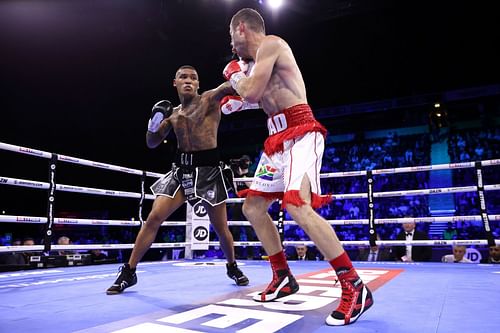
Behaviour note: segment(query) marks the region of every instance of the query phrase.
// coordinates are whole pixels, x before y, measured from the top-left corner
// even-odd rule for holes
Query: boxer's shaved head
[[[249,8],[243,8],[236,13],[232,18],[231,23],[231,27],[235,30],[238,25],[242,22],[249,28],[254,31],[265,34],[265,25],[264,21],[262,17],[256,10]]]

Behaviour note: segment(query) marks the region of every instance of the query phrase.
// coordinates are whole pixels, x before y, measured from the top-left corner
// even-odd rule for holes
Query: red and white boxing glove
[[[227,64],[223,71],[223,75],[226,80],[230,81],[232,87],[236,90],[236,86],[238,81],[243,78],[246,77],[246,74],[249,68],[249,66],[247,62],[243,60],[233,60]]]
[[[226,96],[221,100],[220,105],[221,112],[227,115],[233,113],[233,112],[237,112],[248,109],[258,109],[260,104],[256,103],[250,103],[244,100],[239,96],[235,95],[231,96],[232,95],[227,95],[229,96]]]

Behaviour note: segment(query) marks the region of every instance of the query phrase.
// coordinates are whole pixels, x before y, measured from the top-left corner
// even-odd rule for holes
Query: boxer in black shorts
[[[184,152],[178,151],[171,171],[154,183],[151,187],[152,192],[156,195],[162,195],[173,199],[178,190],[182,189],[187,200],[193,205],[202,200],[212,206],[218,205],[224,202],[228,197],[228,190],[233,187],[232,172],[228,166],[220,162],[219,153],[218,148],[206,150],[189,152]]]
[[[199,83],[197,71],[191,66],[182,66],[177,70],[173,84],[176,87],[181,104],[174,108],[169,101],[164,100],[155,104],[148,125],[146,140],[149,148],[156,148],[173,128],[177,138],[178,150],[172,170],[150,187],[156,196],[152,209],[138,235],[129,261],[120,268],[120,274],[112,286],[106,290],[106,294],[118,294],[127,288],[137,283],[136,266],[153,242],[160,226],[169,216],[187,200],[191,202],[201,201],[208,213],[212,225],[219,238],[221,246],[227,260],[227,274],[239,286],[248,285],[249,281],[236,264],[232,236],[228,228],[226,206],[227,190],[233,182],[226,179],[217,148],[217,132],[221,116],[220,103],[223,97],[234,92],[229,83],[225,83],[214,89],[198,94]]]

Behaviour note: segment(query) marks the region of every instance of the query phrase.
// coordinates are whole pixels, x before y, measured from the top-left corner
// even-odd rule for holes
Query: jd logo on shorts
[[[201,201],[194,205],[193,210],[194,214],[199,217],[203,217],[207,215],[207,211],[205,208],[201,203]]]
[[[277,169],[269,165],[262,165],[258,170],[255,175],[257,177],[265,180],[269,180],[269,181],[273,180],[274,173],[278,170]]]
[[[203,241],[207,238],[208,234],[208,230],[204,227],[202,226],[200,226],[196,228],[195,229],[193,233],[194,237],[197,241]]]

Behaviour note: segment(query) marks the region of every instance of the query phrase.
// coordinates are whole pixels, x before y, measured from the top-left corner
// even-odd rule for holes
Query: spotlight
[[[273,9],[276,9],[282,6],[283,2],[283,0],[268,0],[267,2],[269,6]]]

